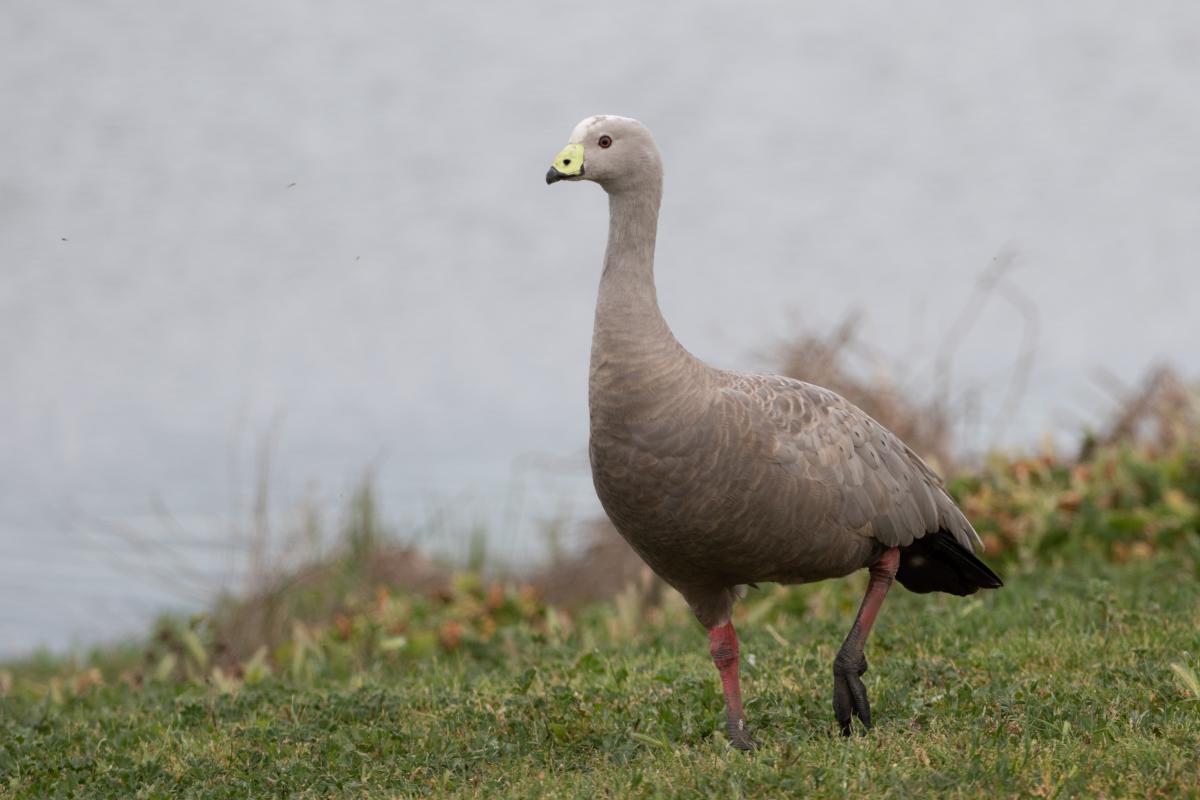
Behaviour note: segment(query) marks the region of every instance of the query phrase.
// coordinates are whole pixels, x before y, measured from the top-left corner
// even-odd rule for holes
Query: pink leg
[[[854,623],[835,659],[833,667],[834,681],[833,704],[836,718],[844,735],[849,736],[851,728],[852,713],[860,719],[866,728],[871,728],[870,707],[861,677],[868,669],[863,649],[869,633],[898,569],[900,555],[897,547],[887,550],[869,569],[870,578],[868,587]]]
[[[745,721],[739,682],[739,647],[736,633],[730,621],[709,630],[710,653],[720,675],[726,704],[727,728],[733,746],[743,750],[753,749],[756,745],[750,737]]]

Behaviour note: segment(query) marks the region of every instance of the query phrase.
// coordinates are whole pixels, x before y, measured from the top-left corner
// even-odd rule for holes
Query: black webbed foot
[[[834,686],[833,691],[833,708],[843,736],[850,736],[853,716],[857,716],[867,730],[872,728],[870,707],[865,687],[860,677],[868,670],[865,656],[842,650],[835,659],[833,667]]]
[[[754,739],[750,736],[750,730],[746,725],[744,720],[733,721],[729,720],[726,727],[731,745],[735,748],[742,751],[754,751],[758,746]]]

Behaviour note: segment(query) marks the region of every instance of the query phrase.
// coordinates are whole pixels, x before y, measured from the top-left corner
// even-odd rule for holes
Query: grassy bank
[[[830,663],[859,598],[861,579],[758,592],[739,610],[748,712],[762,749],[749,755],[728,749],[721,732],[721,699],[702,633],[675,601],[643,614],[629,597],[566,619],[522,592],[465,581],[438,600],[382,594],[331,638],[345,646],[315,656],[300,647],[233,677],[191,681],[147,675],[139,686],[82,669],[52,688],[50,674],[9,676],[7,697],[0,699],[0,796],[9,797],[461,797],[752,797],[775,791],[833,796],[862,792],[874,796],[1195,796],[1200,785],[1200,686],[1200,594],[1192,568],[1164,555],[1117,564],[1096,560],[1018,571],[1004,590],[969,599],[893,593],[867,652],[872,667],[865,677],[878,721],[874,733],[846,741],[835,735],[830,706]],[[394,633],[394,620],[428,614],[436,639]],[[371,649],[354,640],[374,636]]]
[[[866,652],[876,730],[847,741],[837,737],[831,710],[831,663],[861,597],[865,575],[793,589],[766,585],[737,607],[748,717],[762,748],[749,755],[730,750],[723,735],[722,699],[703,634],[677,595],[644,580],[628,548],[611,534],[590,549],[521,578],[447,570],[388,536],[368,485],[356,495],[333,550],[264,577],[244,594],[225,598],[205,614],[162,621],[145,640],[75,658],[43,657],[0,667],[0,798],[87,797],[636,797],[883,796],[1200,797],[1200,447],[1190,435],[1153,447],[1098,443],[1071,460],[1048,455],[996,461],[949,484],[987,542],[989,559],[1005,577],[1006,588],[965,599],[893,591]]]

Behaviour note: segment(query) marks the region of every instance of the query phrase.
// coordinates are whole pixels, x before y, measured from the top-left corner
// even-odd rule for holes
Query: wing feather
[[[797,380],[774,376],[729,374],[727,390],[749,401],[759,411],[756,424],[770,426],[771,460],[794,474],[800,490],[818,502],[805,502],[810,524],[840,524],[849,531],[867,532],[886,546],[908,546],[915,540],[943,528],[968,550],[982,546],[977,533],[946,491],[942,480],[914,451],[866,413],[834,392]]]

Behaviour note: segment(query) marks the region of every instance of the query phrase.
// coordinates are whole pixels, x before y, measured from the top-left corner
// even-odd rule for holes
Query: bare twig
[[[1021,315],[1023,320],[1021,345],[1009,374],[1008,385],[994,420],[990,437],[994,443],[1002,440],[1026,393],[1035,358],[1039,335],[1040,321],[1035,302],[1024,292],[1010,283],[997,283],[997,291],[1014,306]]]

